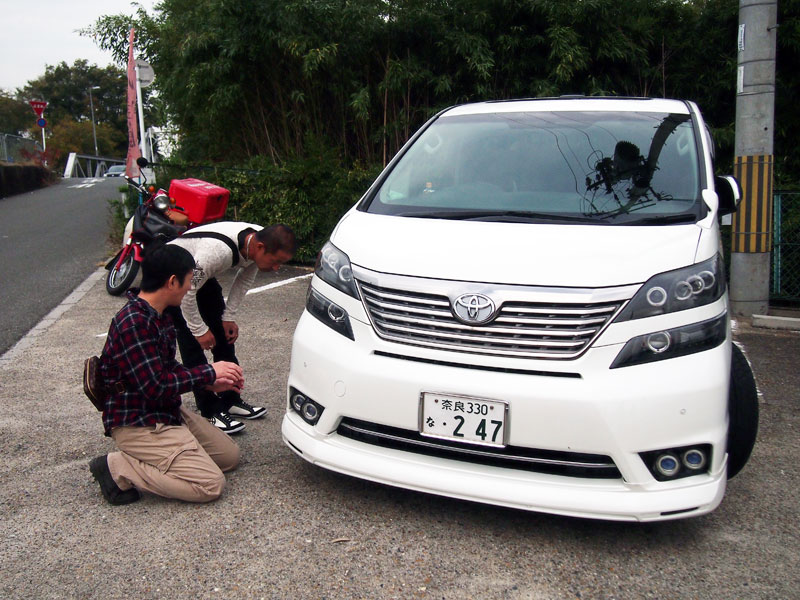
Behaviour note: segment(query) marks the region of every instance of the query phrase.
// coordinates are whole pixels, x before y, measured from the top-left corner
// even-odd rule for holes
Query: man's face
[[[192,273],[191,271],[185,275],[182,284],[180,279],[175,276],[171,277],[168,285],[171,292],[169,306],[179,306],[181,303],[184,297],[191,287],[192,281]]]
[[[262,243],[258,243],[256,249],[255,255],[253,259],[259,270],[264,272],[277,271],[280,267],[283,264],[292,258],[293,256],[281,250],[279,250],[274,253],[267,253]]]

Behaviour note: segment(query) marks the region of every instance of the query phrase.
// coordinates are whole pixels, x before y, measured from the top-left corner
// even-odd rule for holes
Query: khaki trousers
[[[239,462],[240,454],[238,446],[223,432],[204,418],[181,407],[181,413],[185,424],[180,426],[159,424],[154,427],[116,427],[111,433],[119,451],[108,454],[108,464],[112,477],[119,487],[124,490],[133,487],[165,497],[178,499],[190,502],[207,502],[215,500],[221,495],[225,484],[224,472],[235,469]]]

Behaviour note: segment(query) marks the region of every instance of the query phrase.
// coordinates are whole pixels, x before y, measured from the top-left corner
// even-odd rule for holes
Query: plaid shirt
[[[120,392],[112,389],[103,412],[105,435],[110,436],[112,428],[124,426],[154,426],[159,423],[170,425],[182,425],[180,413],[181,395],[196,386],[212,384],[216,378],[213,367],[207,364],[188,369],[175,360],[176,348],[176,334],[170,315],[159,315],[152,306],[138,297],[138,290],[131,290],[127,294],[129,301],[112,320],[101,358],[101,373],[107,384],[122,382],[125,391]]]

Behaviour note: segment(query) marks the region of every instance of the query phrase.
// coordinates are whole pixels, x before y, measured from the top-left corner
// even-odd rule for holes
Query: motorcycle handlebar
[[[128,185],[132,187],[138,191],[145,194],[149,195],[149,194],[143,182],[141,184],[132,178],[126,175],[124,177]]]

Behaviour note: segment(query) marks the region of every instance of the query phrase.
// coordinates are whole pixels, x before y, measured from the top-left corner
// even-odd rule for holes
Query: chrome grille
[[[505,468],[583,478],[612,479],[620,479],[621,475],[612,458],[605,455],[558,451],[509,446],[498,448],[461,444],[444,440],[423,437],[417,432],[344,417],[337,429],[337,433],[344,437],[369,444],[413,453]]]
[[[359,280],[359,286],[364,304],[373,326],[380,337],[400,343],[458,351],[502,356],[565,359],[574,358],[586,349],[619,310],[622,300],[596,303],[552,303],[508,300],[502,303],[495,318],[488,324],[476,326],[466,325],[453,317],[448,296],[379,286]]]

